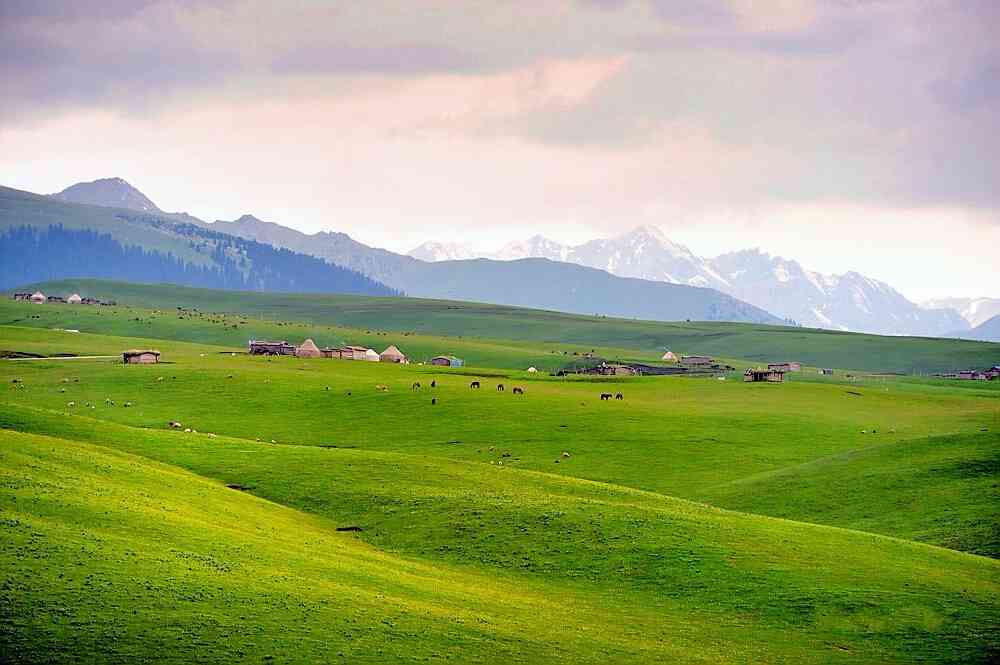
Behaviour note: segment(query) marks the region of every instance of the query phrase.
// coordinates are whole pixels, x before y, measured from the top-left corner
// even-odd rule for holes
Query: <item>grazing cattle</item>
[[[422,385],[418,382],[414,382],[411,387],[411,390],[420,390]]]
[[[503,392],[505,389],[504,384],[497,384],[496,390],[499,392]]]
[[[436,398],[432,398],[431,403],[432,405],[436,405]]]
[[[624,400],[623,393],[619,392],[615,394],[615,399],[618,400]]]
[[[609,400],[613,397],[611,393],[601,393],[599,398],[603,401]]]
[[[436,388],[436,380],[432,380],[430,386],[432,388]]]
[[[522,395],[525,393],[524,392],[523,388],[515,386],[512,390],[512,394],[517,395]]]
[[[470,383],[470,389],[478,389],[481,387],[479,381],[474,381]]]

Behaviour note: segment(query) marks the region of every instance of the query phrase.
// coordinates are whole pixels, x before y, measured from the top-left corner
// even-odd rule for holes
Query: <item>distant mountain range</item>
[[[1000,314],[1000,298],[942,298],[926,301],[921,304],[924,308],[933,309],[951,308],[955,310],[973,327],[979,326],[988,320]]]
[[[499,260],[513,260],[528,257],[540,257],[598,268],[617,275],[671,283],[713,288],[805,326],[886,334],[942,335],[968,329],[970,324],[951,303],[936,307],[922,307],[908,300],[889,285],[854,272],[837,275],[826,275],[805,269],[796,261],[773,256],[756,249],[730,253],[713,258],[698,257],[685,246],[673,242],[655,227],[643,226],[616,237],[595,240],[576,246],[564,245],[538,235],[522,242],[509,243],[498,251],[484,256]],[[409,253],[427,260],[442,260],[476,253],[466,246],[427,242]]]
[[[475,260],[428,262],[365,245],[342,233],[325,232],[309,235],[247,215],[235,220],[209,223],[184,213],[165,213],[134,187],[118,177],[78,184],[46,197],[0,187],[0,232],[12,228],[23,234],[28,226],[40,233],[56,223],[65,229],[81,229],[105,235],[123,248],[132,247],[173,257],[183,265],[204,265],[221,270],[220,261],[231,261],[258,276],[268,274],[259,248],[250,256],[246,247],[286,250],[271,258],[285,257],[278,291],[291,282],[308,285],[303,291],[341,292],[341,284],[295,277],[296,261],[318,258],[348,274],[367,276],[372,289],[392,290],[414,296],[475,301],[587,314],[669,321],[683,319],[781,324],[783,320],[760,308],[713,289],[620,277],[589,267],[534,258],[512,261]],[[30,281],[68,277],[105,277],[100,266],[78,261],[60,267],[38,260],[54,250],[39,243],[20,265],[28,267],[38,263],[54,271],[49,277],[34,270]],[[142,276],[115,274],[115,278],[143,280]],[[257,279],[254,286],[237,287],[271,289]],[[242,246],[224,238],[237,239],[251,244]],[[22,239],[21,247],[30,247],[32,242]]]

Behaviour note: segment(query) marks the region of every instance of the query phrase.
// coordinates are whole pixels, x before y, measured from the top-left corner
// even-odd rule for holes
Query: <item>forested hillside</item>
[[[397,292],[356,272],[327,263],[319,259],[199,228],[193,225],[171,225],[172,234],[188,238],[189,247],[207,260],[203,263],[188,261],[173,254],[121,243],[109,234],[86,229],[68,229],[60,225],[44,227],[23,226],[10,228],[0,236],[0,288],[12,288],[37,281],[83,276],[239,290],[344,293],[375,295],[401,295]],[[155,227],[158,220],[151,220],[150,225]]]

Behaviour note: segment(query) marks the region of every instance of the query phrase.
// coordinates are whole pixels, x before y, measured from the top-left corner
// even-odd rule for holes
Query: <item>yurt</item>
[[[322,356],[319,349],[311,338],[305,340],[301,345],[296,348],[295,353],[296,357],[305,358],[318,358]]]
[[[78,293],[74,293],[67,298],[67,304],[82,304],[82,298]]]
[[[406,357],[395,345],[391,345],[380,354],[380,362],[404,363],[404,364],[408,362]]]
[[[30,296],[30,301],[33,303],[45,303],[47,299],[45,295],[41,291],[37,291]]]
[[[662,355],[661,360],[667,362],[679,362],[677,357],[672,351],[668,350]]]
[[[374,350],[369,348],[365,351],[365,355],[364,359],[367,361],[380,362],[381,359],[379,354]]]

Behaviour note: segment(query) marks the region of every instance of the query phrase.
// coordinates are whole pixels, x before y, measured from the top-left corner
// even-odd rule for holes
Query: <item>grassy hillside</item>
[[[342,655],[358,663],[430,658],[491,662],[744,662],[748,659],[805,662],[879,662],[917,658],[939,661],[985,662],[998,646],[985,629],[998,619],[999,566],[993,561],[864,534],[729,513],[630,490],[473,464],[427,464],[405,456],[253,444],[240,440],[134,432],[127,447],[257,485],[253,491],[318,513],[312,518],[161,465],[86,444],[14,433],[0,434],[0,468],[10,492],[4,494],[3,547],[6,638],[25,663],[82,654],[117,660],[160,654],[174,661],[274,654],[281,660],[306,662]],[[376,488],[398,515],[377,522],[369,539],[385,553],[333,531],[334,525],[354,522]],[[358,476],[366,479],[344,498],[329,491],[331,485]],[[52,566],[82,553],[89,558],[85,567]],[[56,606],[62,608],[56,625],[49,623]]]
[[[250,319],[123,308],[75,308],[5,303],[0,310],[35,326],[0,326],[0,348],[46,354],[113,355],[128,347],[155,345],[164,353],[160,365],[124,366],[115,358],[0,360],[0,643],[15,662],[249,661],[254,662],[587,662],[988,663],[1000,656],[1000,567],[996,513],[1000,432],[1000,385],[896,378],[847,379],[794,375],[782,386],[664,376],[577,381],[481,367],[462,373],[428,366],[256,357],[230,353],[229,335],[244,343]],[[400,339],[370,332],[387,343],[467,344],[485,360],[545,357],[534,342],[488,342],[420,335]],[[141,338],[86,333],[87,328],[119,333],[133,328],[160,335]],[[74,318],[84,333],[48,330]],[[598,394],[623,391],[624,401],[601,402]],[[314,325],[323,335],[345,329]]]
[[[131,336],[145,336],[244,346],[248,334],[284,337],[322,335],[322,326],[341,328],[330,333],[334,338],[372,331],[414,332],[427,336],[447,336],[453,339],[432,341],[436,353],[449,352],[441,347],[471,340],[509,346],[511,340],[532,348],[530,362],[513,362],[502,355],[482,355],[480,364],[522,368],[530,364],[552,368],[562,364],[561,351],[595,349],[609,357],[658,358],[666,347],[682,353],[704,353],[756,363],[793,359],[815,366],[882,372],[930,372],[1000,363],[1000,344],[943,339],[891,337],[798,328],[714,322],[665,323],[584,316],[464,302],[345,296],[268,294],[94,281],[75,280],[41,285],[42,289],[57,293],[75,291],[136,306],[175,312],[177,305],[207,312],[240,312],[241,316],[200,327],[174,325],[162,317],[136,322],[134,313],[123,321],[103,319],[89,330]],[[55,307],[34,314],[45,317],[39,325],[86,329],[84,324],[93,325],[88,312],[54,311]],[[25,325],[24,310],[0,305],[0,321]],[[370,343],[380,343],[378,337],[369,336]],[[396,336],[393,342],[411,342]]]

